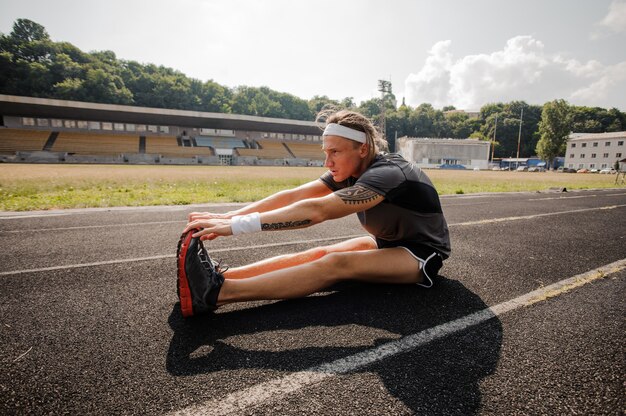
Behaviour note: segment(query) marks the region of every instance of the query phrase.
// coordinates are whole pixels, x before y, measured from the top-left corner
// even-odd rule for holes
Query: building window
[[[570,158],[574,158],[576,156],[574,154],[570,154]]]
[[[135,130],[135,125],[133,124],[126,124],[126,130],[130,132],[134,132]]]
[[[623,146],[624,145],[624,141],[618,141],[617,144],[619,146]]]
[[[581,169],[584,168],[584,163],[580,163],[582,164],[579,164],[579,168]]]
[[[582,146],[584,149],[587,145],[587,143],[582,143],[581,147]]]
[[[595,168],[595,164],[592,163],[592,165],[591,163],[589,167],[591,168]]]
[[[86,121],[77,121],[77,127],[80,129],[88,129],[89,125],[90,124]]]
[[[153,125],[148,125],[148,131],[150,132],[157,133],[158,131],[158,130],[157,126]]]
[[[73,120],[64,120],[65,129],[66,128],[75,128],[76,126],[76,122]]]
[[[585,158],[585,154],[581,154],[580,157],[581,158]]]
[[[100,122],[95,121],[91,121],[87,124],[89,124],[89,129],[92,130],[99,130],[100,128]]]
[[[62,127],[63,123],[62,124],[62,120],[56,119],[51,119],[51,126],[54,127]]]
[[[576,143],[572,143],[571,146],[573,148],[577,147],[576,146]]]
[[[160,126],[160,131],[161,133],[165,133],[168,134],[169,132],[169,126]]]
[[[616,157],[618,158],[622,157],[622,153],[616,153]]]
[[[601,165],[601,168],[604,168],[602,169],[607,168],[607,164],[605,163]]]
[[[102,122],[102,130],[112,130],[113,128],[112,123],[108,122]]]
[[[596,158],[596,153],[592,153],[591,156],[591,158]]]
[[[33,126],[35,125],[35,121],[34,118],[33,118],[26,117],[22,118],[22,124],[25,126]]]
[[[49,124],[49,123],[48,119],[45,119],[39,118],[35,121],[37,121],[37,126],[43,127],[47,127]]]
[[[608,142],[605,142],[605,146],[608,146],[606,147],[610,146],[611,142],[610,141],[606,141]]]
[[[609,153],[604,153],[603,156],[604,158],[608,158],[609,157]]]
[[[593,147],[598,147],[598,142],[593,142]]]
[[[144,125],[136,125],[136,131],[138,132],[142,132],[146,131],[146,126]]]

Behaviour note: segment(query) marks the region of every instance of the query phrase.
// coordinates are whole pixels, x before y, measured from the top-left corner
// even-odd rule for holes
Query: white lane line
[[[8,215],[0,216],[0,220],[22,219],[27,218],[31,218],[52,217],[72,215],[72,213],[66,212],[60,213],[62,212],[57,212],[59,213],[53,213],[42,215],[44,214],[28,214],[16,213],[12,213],[12,215]]]
[[[3,233],[21,233],[19,234],[27,233],[31,231],[35,232],[52,231],[64,231],[68,230],[91,229],[119,227],[146,226],[151,226],[163,224],[172,224],[176,223],[185,224],[188,222],[185,220],[174,220],[170,221],[161,221],[145,222],[127,223],[111,224],[97,225],[75,226],[69,227],[47,228],[22,229],[14,230],[0,230],[0,234]]]
[[[548,197],[540,198],[528,199],[528,201],[538,201],[555,200],[576,199],[593,197],[602,196],[626,196],[626,193],[617,193],[613,194],[604,194],[600,195],[596,194],[583,195],[573,196],[566,196]]]
[[[86,208],[57,209],[53,210],[41,210],[25,212],[5,212],[0,215],[0,220],[4,220],[28,218],[35,218],[50,217],[64,215],[103,213],[132,212],[136,211],[147,212],[162,212],[185,211],[189,211],[197,209],[209,210],[218,207],[224,208],[233,207],[237,207],[247,205],[244,203],[206,203],[204,204],[175,205],[140,206],[136,207],[108,207]]]
[[[524,216],[517,216],[496,218],[480,220],[449,224],[449,226],[459,226],[478,225],[494,223],[525,220],[559,215],[604,210],[609,210],[626,207],[626,204],[621,204],[619,205],[613,205],[600,207],[576,209],[572,210],[560,211],[548,213],[533,214]]]
[[[626,268],[626,258],[579,275],[568,278],[518,297],[460,318],[356,354],[290,374],[281,378],[273,379],[230,394],[224,397],[180,410],[171,414],[176,416],[191,415],[213,415],[238,414],[267,402],[279,400],[289,394],[321,382],[333,376],[352,372],[395,355],[407,352],[434,341],[477,325],[504,314],[562,294],[595,280],[617,272]]]
[[[554,200],[575,199],[587,198],[592,197],[597,197],[596,193],[591,195],[570,196],[547,197],[527,199],[529,200],[527,201],[541,201]]]
[[[29,273],[88,267],[136,262],[144,261],[157,260],[169,258],[175,258],[175,254],[166,254],[153,256],[113,260],[87,263],[83,263],[49,267],[28,269],[0,272],[0,276],[5,276]],[[283,242],[245,246],[240,246],[211,250],[211,254],[217,254],[227,252],[245,250],[249,250],[290,245],[324,242],[338,240],[345,240],[366,235],[367,234],[357,234],[353,235],[348,235],[325,238],[302,240],[295,240]]]
[[[86,263],[30,269],[19,270],[0,272],[0,276],[67,269],[126,263],[161,259],[168,258],[173,258],[174,254],[168,254],[154,256]],[[460,226],[482,225],[486,224],[504,222],[532,219],[542,217],[601,210],[608,210],[625,207],[626,204],[600,207],[572,210],[521,216],[497,218],[449,224],[449,227]],[[352,235],[306,240],[299,240],[257,245],[226,248],[211,251],[212,254],[241,250],[251,250],[261,248],[275,247],[299,244],[322,242],[360,237],[367,234],[356,234]]]

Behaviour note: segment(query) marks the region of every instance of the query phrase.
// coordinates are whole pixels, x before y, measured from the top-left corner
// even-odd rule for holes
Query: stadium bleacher
[[[162,136],[158,137],[146,137],[146,154],[159,154],[168,157],[182,157],[205,156],[214,156],[214,151],[207,147],[187,147],[179,146],[176,137],[172,136]]]
[[[223,138],[203,136],[196,136],[195,140],[198,146],[211,147],[215,149],[225,149],[244,148],[246,147],[244,143],[241,139],[233,138]]]
[[[325,156],[323,152],[320,144],[298,143],[294,143],[292,142],[287,144],[292,153],[296,156],[296,158],[316,160],[324,160]]]
[[[251,156],[256,157],[260,159],[275,159],[294,158],[289,152],[282,142],[271,141],[265,140],[258,140],[257,143],[261,146],[257,149],[236,149],[240,156]]]
[[[116,155],[124,153],[138,153],[139,147],[139,136],[135,135],[123,135],[119,134],[115,135],[92,133],[70,132],[60,132],[51,149],[54,152],[63,152],[71,154],[84,155]]]
[[[17,129],[5,128],[0,128],[0,154],[14,154],[15,152],[22,151],[29,152],[43,150],[47,140],[51,132],[50,131]]]

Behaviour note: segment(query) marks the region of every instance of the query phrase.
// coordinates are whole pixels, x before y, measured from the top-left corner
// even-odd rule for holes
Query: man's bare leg
[[[244,279],[227,279],[222,286],[218,300],[218,305],[235,302],[258,300],[285,299],[303,297],[321,290],[341,281],[350,280],[356,280],[377,283],[420,283],[423,279],[419,262],[406,250],[402,248],[391,248],[331,253],[315,261],[273,271],[257,276]]]
[[[376,245],[374,241],[371,237],[365,236],[352,239],[335,244],[311,249],[302,252],[278,256],[260,261],[249,265],[228,269],[224,274],[225,279],[245,279],[274,271],[292,267],[312,262],[321,258],[330,253],[345,252],[364,250],[375,249]]]

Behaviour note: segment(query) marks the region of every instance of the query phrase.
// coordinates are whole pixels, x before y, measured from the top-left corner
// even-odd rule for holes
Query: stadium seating
[[[325,156],[321,148],[321,144],[297,143],[292,142],[287,144],[292,153],[298,158],[303,159],[320,160],[324,160]]]
[[[18,151],[42,151],[50,134],[50,131],[13,129],[7,128],[0,128],[0,154],[13,154]]]
[[[135,135],[115,135],[92,133],[68,132],[60,132],[51,150],[54,152],[65,152],[70,154],[85,155],[118,155],[124,153],[138,153],[139,145],[139,136]]]
[[[236,149],[240,156],[253,156],[262,159],[275,159],[294,158],[288,151],[285,147],[282,142],[269,141],[263,140],[259,140],[258,143],[261,148],[257,149]]]
[[[223,149],[245,148],[246,147],[241,139],[233,138],[221,138],[202,136],[196,136],[195,139],[198,146],[202,146]]]
[[[187,147],[179,146],[176,137],[171,136],[162,137],[146,137],[146,153],[151,154],[158,154],[167,157],[182,157],[205,156],[214,156],[214,151],[207,147]]]

